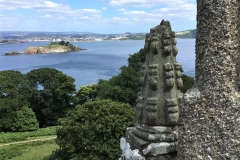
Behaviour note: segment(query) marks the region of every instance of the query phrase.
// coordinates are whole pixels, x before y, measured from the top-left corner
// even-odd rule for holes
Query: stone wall
[[[183,105],[180,112],[178,154],[180,159],[203,160],[211,159],[216,160],[240,160],[240,96],[239,92],[240,88],[240,18],[240,0],[197,0],[197,28],[196,51],[196,82],[195,87],[186,92],[183,98]]]

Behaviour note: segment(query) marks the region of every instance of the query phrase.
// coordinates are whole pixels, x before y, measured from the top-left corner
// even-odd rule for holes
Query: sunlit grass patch
[[[46,141],[32,142],[21,144],[16,144],[8,146],[0,147],[0,160],[9,160],[7,159],[16,160],[40,160],[44,159],[44,157],[51,155],[52,151],[53,151],[59,148],[57,144],[56,145],[55,140],[50,140]]]

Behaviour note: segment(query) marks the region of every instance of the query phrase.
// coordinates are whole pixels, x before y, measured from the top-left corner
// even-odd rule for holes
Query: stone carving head
[[[155,27],[151,29],[149,34],[147,34],[145,42],[145,49],[147,50],[146,61],[142,67],[140,80],[142,88],[137,100],[137,114],[138,120],[140,124],[145,124],[150,126],[167,125],[176,125],[178,120],[178,110],[180,103],[181,93],[179,89],[182,85],[181,74],[181,67],[176,61],[176,56],[178,51],[176,45],[176,41],[174,32],[172,32],[171,27],[169,21],[165,21],[163,20],[160,25]]]

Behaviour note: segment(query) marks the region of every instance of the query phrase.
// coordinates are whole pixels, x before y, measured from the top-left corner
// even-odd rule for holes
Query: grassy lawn
[[[47,141],[32,142],[21,144],[17,144],[8,146],[0,147],[0,160],[9,160],[7,159],[16,160],[40,160],[44,159],[44,157],[51,155],[52,151],[58,149],[58,145],[55,142],[55,140],[49,140]]]
[[[21,141],[30,139],[34,139],[31,137],[38,137],[45,136],[56,135],[56,130],[57,126],[52,126],[54,127],[41,128],[36,131],[28,132],[10,132],[4,133],[6,132],[0,132],[0,144],[3,143],[5,143],[17,141]]]

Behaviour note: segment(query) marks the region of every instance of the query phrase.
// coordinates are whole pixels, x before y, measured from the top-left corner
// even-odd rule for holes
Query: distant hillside
[[[196,29],[192,29],[192,30],[181,31],[179,32],[175,32],[176,38],[196,38]]]
[[[101,34],[89,32],[33,32],[13,31],[0,31],[0,44],[8,44],[21,43],[39,41],[50,41],[50,42],[55,40],[58,41],[66,41],[70,42],[83,41],[87,41],[104,40],[144,40],[146,36],[146,33],[133,33],[129,32],[116,34]],[[176,38],[196,38],[196,29],[191,29],[185,31],[175,32]]]

